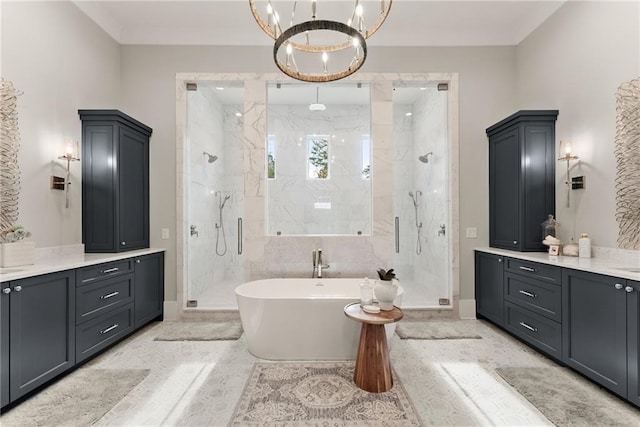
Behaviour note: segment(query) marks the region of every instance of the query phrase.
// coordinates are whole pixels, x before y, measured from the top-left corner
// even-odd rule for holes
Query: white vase
[[[0,244],[0,267],[10,267],[34,264],[35,256],[35,242],[19,241],[18,242],[6,243]]]
[[[374,292],[375,296],[378,301],[380,309],[384,311],[388,311],[393,310],[394,307],[393,302],[397,295],[398,291],[398,282],[396,278],[390,281],[376,280],[376,285],[374,288]]]

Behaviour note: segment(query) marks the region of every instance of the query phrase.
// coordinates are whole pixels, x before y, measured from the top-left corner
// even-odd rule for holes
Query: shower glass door
[[[187,90],[187,110],[185,160],[187,219],[189,226],[186,248],[187,286],[187,306],[208,309],[237,309],[234,288],[244,281],[239,226],[244,213],[243,136],[243,116],[244,90],[241,82],[199,82]]]
[[[397,218],[400,244],[394,263],[399,281],[405,289],[403,308],[423,308],[447,306],[452,304],[451,265],[450,253],[451,203],[449,183],[450,165],[450,150],[448,130],[448,91],[441,85],[425,83],[421,84],[396,82],[393,91],[395,153],[394,158],[394,210]]]

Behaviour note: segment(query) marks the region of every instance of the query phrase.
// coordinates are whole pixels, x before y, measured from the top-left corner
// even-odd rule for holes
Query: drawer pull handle
[[[100,334],[105,334],[119,327],[119,325],[117,324],[113,324],[113,325],[105,329],[100,331]]]
[[[118,291],[114,291],[114,292],[101,296],[100,299],[108,299],[113,297],[119,295],[120,292]]]
[[[532,268],[524,266],[520,266],[519,269],[522,270],[530,272],[535,272],[538,271],[534,268]]]
[[[112,268],[106,269],[102,271],[102,274],[106,274],[116,272],[120,269],[117,267]]]
[[[11,292],[11,288],[7,288],[9,287],[5,288],[4,288],[2,292],[5,294],[10,294]]]
[[[537,294],[533,293],[523,290],[519,290],[519,293],[531,298],[537,298]]]
[[[520,325],[525,328],[533,332],[537,332],[538,330],[538,329],[527,324],[523,322],[519,322]]]

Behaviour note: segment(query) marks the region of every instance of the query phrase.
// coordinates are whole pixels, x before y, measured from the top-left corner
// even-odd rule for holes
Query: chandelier
[[[303,14],[310,17],[307,21],[296,18],[296,8],[299,2],[295,1],[287,7],[285,2],[249,0],[251,12],[261,29],[274,40],[273,57],[278,68],[287,75],[295,79],[308,82],[327,82],[342,79],[356,72],[365,62],[367,55],[366,40],[378,30],[385,20],[389,12],[392,0],[367,1],[367,9],[372,9],[365,14],[364,1],[357,0],[353,3],[344,1],[325,2],[326,9],[319,8],[317,0],[301,2],[300,9],[308,9]],[[319,18],[321,11],[346,18],[345,22]],[[364,16],[369,17],[377,15],[373,25],[367,26]],[[288,27],[284,22],[284,16],[288,16]],[[260,9],[255,3],[262,3]]]

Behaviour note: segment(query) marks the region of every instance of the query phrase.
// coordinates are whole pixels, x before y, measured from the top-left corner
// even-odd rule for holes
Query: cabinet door
[[[640,407],[640,282],[628,280],[626,285],[630,288],[624,288],[628,291],[627,296],[627,317],[628,327],[627,331],[628,345],[628,390],[627,399]]]
[[[149,197],[148,166],[148,138],[140,133],[122,126],[119,133],[118,178],[118,209],[119,251],[145,248],[149,247]]]
[[[543,251],[547,248],[542,244],[543,238],[541,224],[549,214],[555,215],[555,185],[547,185],[555,182],[554,130],[554,126],[541,124],[524,124],[522,128],[522,135],[524,158],[523,198],[521,242],[521,248],[525,251]]]
[[[489,191],[490,203],[490,246],[508,249],[515,249],[519,246],[520,202],[520,150],[518,129],[514,128],[491,137],[489,143],[489,181],[490,187]]]
[[[0,293],[0,375],[1,379],[0,384],[0,406],[6,406],[9,402],[9,318],[9,305],[10,295],[4,293],[5,288],[10,290],[10,282],[3,283],[0,287],[2,293]]]
[[[563,360],[566,364],[614,392],[624,397],[627,393],[627,330],[625,281],[613,277],[565,269],[563,273],[563,311]]]
[[[116,160],[116,147],[114,139],[114,129],[112,125],[100,124],[102,125],[85,125],[83,139],[83,158],[82,165],[83,171],[82,194],[83,199],[82,222],[83,240],[86,252],[113,252],[116,248],[116,238],[114,234],[116,213],[115,190],[114,158]]]
[[[135,282],[134,286],[135,292],[135,327],[137,328],[151,320],[162,314],[163,310],[164,268],[163,253],[159,253],[137,258],[135,259]]]
[[[12,401],[55,377],[73,366],[75,362],[75,329],[74,324],[75,292],[74,271],[65,271],[58,273],[50,274],[11,282],[10,308],[10,396]]]
[[[503,295],[503,257],[491,254],[476,252],[475,263],[475,269],[476,313],[500,325],[503,325],[504,312]]]

